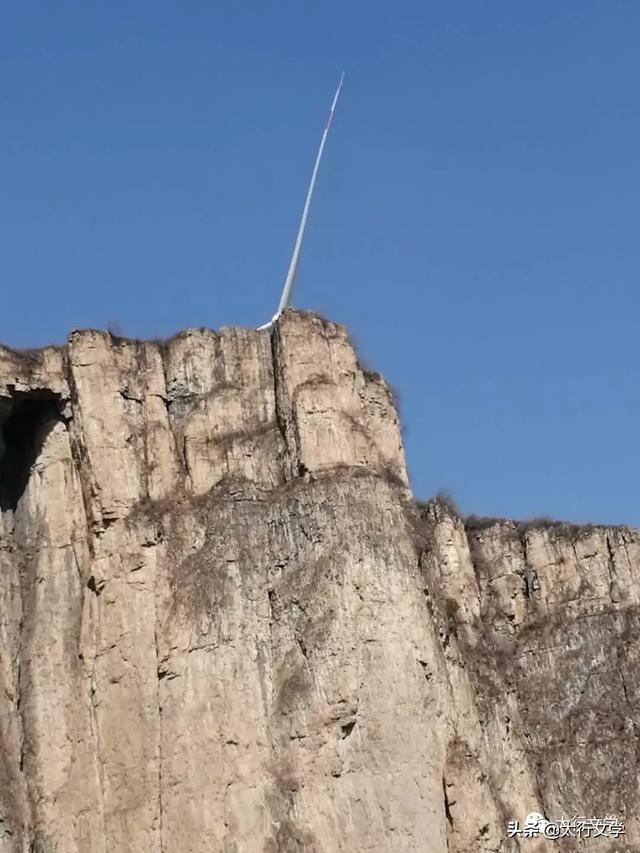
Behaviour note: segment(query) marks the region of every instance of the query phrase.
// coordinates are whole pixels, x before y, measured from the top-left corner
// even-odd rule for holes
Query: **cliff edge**
[[[21,353],[0,347],[0,853],[473,853],[562,850],[640,851],[640,533],[631,529],[461,519],[440,500],[418,506],[410,494],[394,399],[381,376],[362,370],[343,327],[304,313],[287,311],[273,331],[191,329],[166,342],[138,342],[95,331],[73,332],[66,346]],[[615,815],[626,824],[625,835],[587,840],[508,837],[506,824],[532,812],[551,818]]]

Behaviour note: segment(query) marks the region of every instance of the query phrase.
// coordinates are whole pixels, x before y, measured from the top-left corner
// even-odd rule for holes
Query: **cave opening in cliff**
[[[32,468],[51,429],[62,419],[60,397],[54,393],[46,389],[23,392],[15,391],[11,397],[0,401],[0,510],[4,512],[9,510],[15,511],[28,483]]]

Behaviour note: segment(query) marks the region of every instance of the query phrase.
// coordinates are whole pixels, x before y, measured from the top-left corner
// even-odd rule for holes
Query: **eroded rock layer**
[[[67,345],[25,354],[0,348],[0,853],[360,853],[462,853],[583,849],[584,841],[507,838],[507,822],[537,810],[547,817],[616,815],[626,822],[625,836],[587,842],[596,851],[639,851],[640,536],[631,529],[462,521],[440,501],[419,508],[411,498],[393,397],[381,376],[361,370],[344,328],[309,315],[287,311],[275,331],[191,330],[163,343],[131,341],[94,331],[73,333]]]

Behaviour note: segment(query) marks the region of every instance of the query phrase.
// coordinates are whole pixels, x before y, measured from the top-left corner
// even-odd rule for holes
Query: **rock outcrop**
[[[381,376],[362,370],[343,327],[300,313],[287,311],[274,331],[192,329],[165,343],[131,341],[94,331],[73,332],[66,347],[23,353],[0,348],[0,853],[475,853],[585,849],[578,839],[508,838],[507,823],[538,811],[547,818],[615,815],[626,823],[626,834],[586,841],[589,850],[640,851],[640,534],[628,529],[461,519],[440,500],[419,507],[411,497],[393,397]]]

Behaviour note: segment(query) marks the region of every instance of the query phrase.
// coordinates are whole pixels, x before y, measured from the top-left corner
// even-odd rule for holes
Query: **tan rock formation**
[[[507,822],[537,810],[549,817],[614,814],[626,821],[626,836],[590,842],[589,850],[640,851],[638,775],[640,536],[633,530],[462,521],[437,500],[419,510],[410,496],[396,410],[384,379],[361,369],[343,327],[301,313],[287,312],[273,332],[191,330],[163,343],[130,341],[93,331],[73,333],[67,346],[28,353],[0,350],[0,853],[446,853],[584,849],[575,842],[507,838]]]

